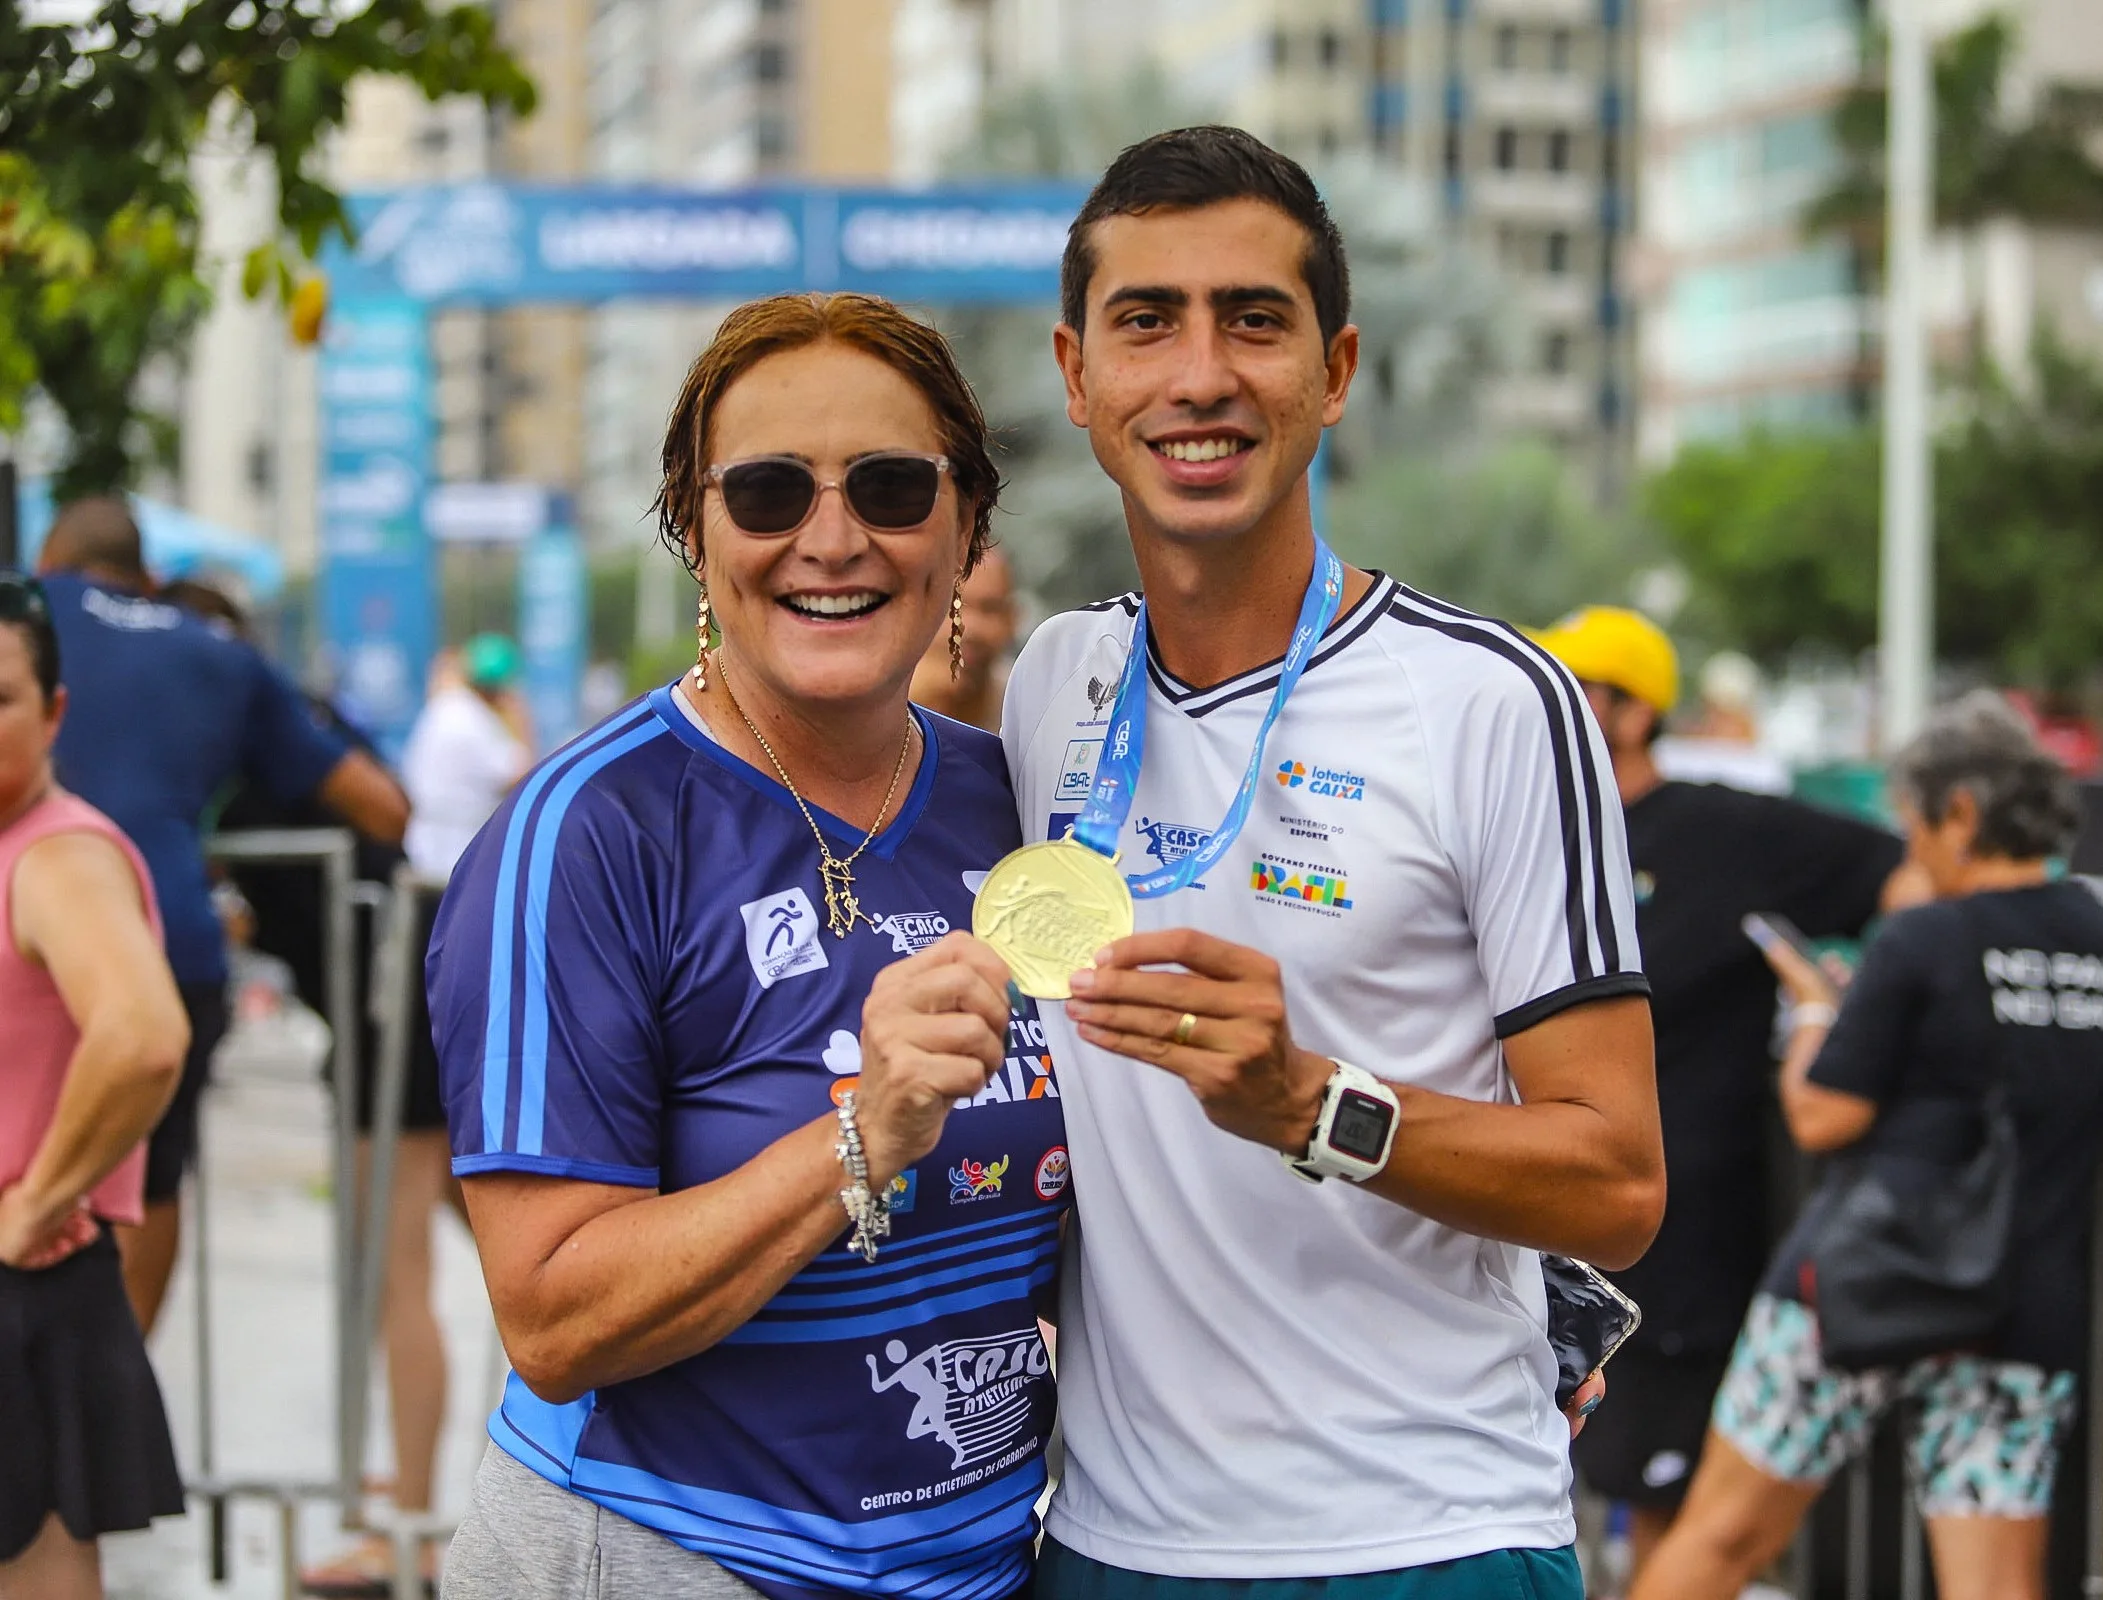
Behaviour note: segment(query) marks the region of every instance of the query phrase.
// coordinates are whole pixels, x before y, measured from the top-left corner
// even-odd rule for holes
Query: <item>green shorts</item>
[[[1502,1550],[1411,1569],[1323,1578],[1257,1579],[1195,1579],[1129,1572],[1082,1556],[1046,1537],[1035,1576],[1034,1600],[1583,1600],[1583,1583],[1574,1550]]]

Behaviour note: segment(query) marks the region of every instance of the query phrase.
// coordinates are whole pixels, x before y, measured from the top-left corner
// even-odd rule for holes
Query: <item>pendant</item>
[[[1021,992],[1035,999],[1068,999],[1072,973],[1091,966],[1098,949],[1133,932],[1133,902],[1125,879],[1112,860],[1068,838],[1025,846],[1000,860],[987,875],[973,906],[973,932],[1005,959]]]
[[[863,919],[875,926],[875,919],[862,912],[855,894],[851,866],[825,855],[821,859],[821,875],[826,905],[828,931],[838,938],[846,938]]]

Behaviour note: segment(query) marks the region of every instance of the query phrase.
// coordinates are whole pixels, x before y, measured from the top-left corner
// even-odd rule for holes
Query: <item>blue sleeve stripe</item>
[[[756,1315],[757,1319],[829,1306],[870,1306],[901,1297],[911,1298],[937,1286],[964,1281],[997,1270],[1028,1269],[1052,1254],[1054,1248],[1048,1240],[1044,1245],[1009,1254],[989,1257],[945,1270],[927,1273],[860,1289],[828,1293],[794,1292],[793,1285],[781,1292]]]
[[[1043,1265],[1027,1274],[992,1280],[968,1289],[922,1299],[905,1306],[861,1316],[837,1316],[785,1322],[753,1319],[720,1340],[722,1345],[796,1344],[833,1342],[900,1331],[954,1313],[975,1310],[1022,1298],[1056,1278],[1057,1260],[1048,1258]]]
[[[572,1468],[572,1488],[601,1504],[620,1499],[637,1507],[622,1514],[682,1542],[711,1539],[796,1558],[823,1552],[841,1563],[817,1569],[830,1573],[873,1574],[982,1550],[989,1541],[982,1523],[1030,1508],[1046,1479],[1042,1455],[1032,1455],[999,1477],[933,1506],[850,1521],[773,1505],[748,1496],[671,1481],[641,1469],[585,1456],[578,1457]]]
[[[588,753],[598,745],[651,713],[641,704],[588,735],[532,772],[517,797],[507,824],[491,916],[491,959],[482,1072],[483,1150],[489,1152],[503,1150],[509,1080],[517,878],[521,848],[539,795],[568,762]]]
[[[660,1186],[659,1169],[525,1154],[511,1151],[498,1150],[454,1158],[451,1170],[459,1177],[495,1172],[516,1172],[576,1179],[599,1183],[654,1189]]]
[[[792,1282],[809,1287],[822,1278],[858,1282],[915,1270],[926,1261],[946,1258],[980,1248],[1007,1248],[1030,1235],[1041,1232],[1054,1232],[1065,1210],[1048,1207],[1043,1210],[945,1229],[925,1236],[886,1244],[881,1262],[871,1265],[842,1250],[839,1259],[819,1258],[805,1267]]]
[[[542,1152],[549,1018],[546,985],[547,952],[546,937],[548,891],[563,818],[578,792],[597,772],[629,752],[667,733],[654,714],[646,725],[631,730],[582,756],[553,788],[534,830],[523,914],[525,941],[525,990],[520,1051],[520,1098],[515,1144],[520,1153],[537,1156]]]

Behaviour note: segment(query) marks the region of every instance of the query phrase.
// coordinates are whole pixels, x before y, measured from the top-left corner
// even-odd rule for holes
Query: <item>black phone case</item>
[[[1593,1268],[1572,1258],[1545,1253],[1541,1257],[1548,1306],[1548,1338],[1557,1363],[1556,1402],[1559,1408],[1567,1405],[1592,1372],[1604,1365],[1641,1323],[1640,1307]]]

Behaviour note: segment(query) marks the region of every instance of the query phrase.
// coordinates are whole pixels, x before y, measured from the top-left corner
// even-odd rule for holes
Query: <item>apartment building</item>
[[[1635,272],[1643,305],[1640,456],[1666,461],[1683,444],[1758,427],[1834,427],[1865,418],[1876,409],[1881,311],[1859,262],[1843,240],[1807,237],[1800,217],[1837,171],[1831,111],[1860,74],[1866,18],[1860,0],[1655,0],[1643,26],[1642,233]],[[1930,273],[1930,314],[1941,355],[1954,357],[1974,328],[1996,360],[2020,369],[2034,331],[2047,317],[2064,335],[2103,347],[2103,234],[1995,222],[1973,237],[1937,236]],[[2069,88],[2103,92],[2103,11],[2090,0],[2025,0],[2001,8],[2018,25],[2020,43],[2002,92],[2012,114]],[[1929,19],[1939,33],[1962,26],[1988,11],[1987,0],[1934,0]]]
[[[1486,421],[1553,439],[1591,472],[1598,494],[1609,502],[1623,494],[1634,419],[1633,329],[1626,278],[1633,216],[1635,65],[1632,18],[1625,0],[1370,0],[1369,138],[1378,156],[1431,192],[1448,238],[1494,258],[1513,288],[1527,338],[1487,398]]]

